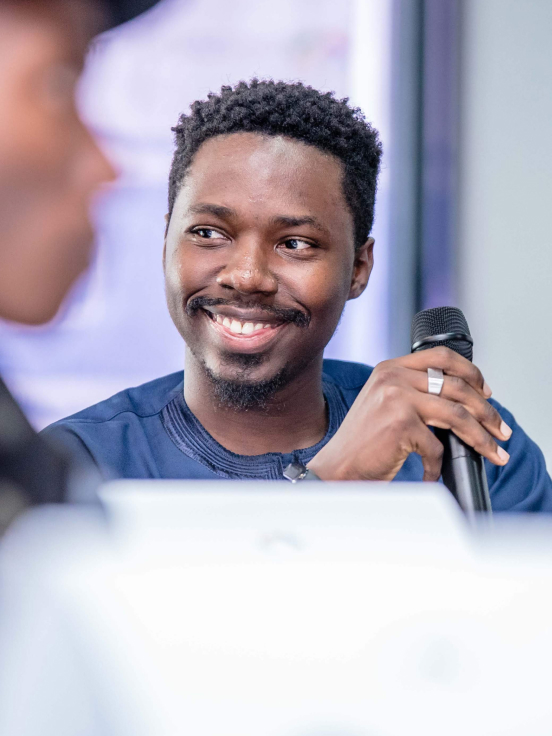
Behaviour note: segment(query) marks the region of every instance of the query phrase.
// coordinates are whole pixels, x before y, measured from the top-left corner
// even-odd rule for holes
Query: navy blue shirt
[[[324,364],[323,388],[328,410],[328,429],[324,438],[316,445],[287,454],[278,453],[250,456],[238,455],[229,451],[213,439],[186,405],[183,394],[183,373],[179,372],[121,392],[110,398],[48,427],[44,432],[53,439],[58,439],[84,461],[93,462],[107,478],[212,479],[283,479],[283,469],[294,459],[306,463],[312,459],[337,430],[373,369],[360,364],[326,360]],[[552,511],[552,483],[547,473],[543,453],[517,424],[513,416],[496,402],[490,400],[513,431],[509,440],[500,444],[511,454],[507,466],[497,467],[485,461],[491,499],[494,511]],[[396,477],[396,481],[422,481],[423,473],[421,457],[411,453]]]

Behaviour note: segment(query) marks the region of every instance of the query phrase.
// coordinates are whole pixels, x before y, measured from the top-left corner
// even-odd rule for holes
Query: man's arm
[[[513,431],[509,440],[503,444],[510,455],[510,460],[505,466],[499,467],[487,462],[485,463],[493,511],[536,512],[552,512],[552,481],[547,471],[544,456],[540,449],[517,423],[514,417],[510,412],[495,401],[491,400],[495,407]]]

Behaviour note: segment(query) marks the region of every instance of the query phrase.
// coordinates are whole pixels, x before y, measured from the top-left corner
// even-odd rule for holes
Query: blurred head
[[[75,87],[82,69],[87,46],[92,36],[101,29],[102,20],[96,3],[84,0],[0,0],[0,317],[28,324],[44,323],[54,316],[69,288],[89,262],[93,234],[89,214],[91,196],[101,183],[113,180],[114,172],[80,119],[75,106]]]
[[[170,176],[168,225],[165,254],[166,291],[170,313],[197,364],[208,374],[223,402],[243,407],[261,402],[280,390],[313,361],[321,363],[323,350],[336,328],[346,301],[363,293],[373,264],[371,230],[381,149],[376,131],[366,122],[360,111],[333,97],[302,85],[255,81],[248,85],[241,83],[192,106],[191,116],[182,116],[176,130],[177,147]]]

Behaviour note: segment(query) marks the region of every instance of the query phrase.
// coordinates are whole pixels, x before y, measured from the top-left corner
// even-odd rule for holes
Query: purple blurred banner
[[[65,309],[51,325],[39,329],[0,324],[0,370],[38,428],[123,389],[184,367],[184,346],[168,316],[165,304],[161,263],[167,183],[173,144],[171,127],[195,99],[205,98],[209,91],[253,77],[303,81],[323,90],[332,90],[362,106],[368,119],[381,129],[385,144],[385,104],[389,47],[387,32],[390,0],[281,0],[277,3],[252,0],[166,0],[144,16],[99,38],[91,51],[81,90],[81,110],[122,172],[118,184],[98,198],[94,214],[98,232],[96,257],[89,273],[77,285]],[[327,355],[374,363],[386,354],[386,173],[384,169],[378,204],[376,270],[367,294],[349,307]],[[361,24],[370,25],[371,40]]]

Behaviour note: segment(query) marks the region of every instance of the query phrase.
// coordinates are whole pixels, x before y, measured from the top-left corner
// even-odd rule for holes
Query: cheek
[[[351,277],[349,270],[349,264],[338,258],[329,258],[324,261],[313,265],[309,270],[305,269],[295,281],[295,294],[302,294],[302,300],[312,313],[313,319],[318,318],[325,320],[338,319],[342,311],[349,294]]]
[[[165,280],[168,294],[178,298],[179,302],[188,300],[193,294],[211,284],[216,276],[210,263],[195,252],[190,252],[190,248],[184,245],[172,246],[168,243],[165,261]]]

